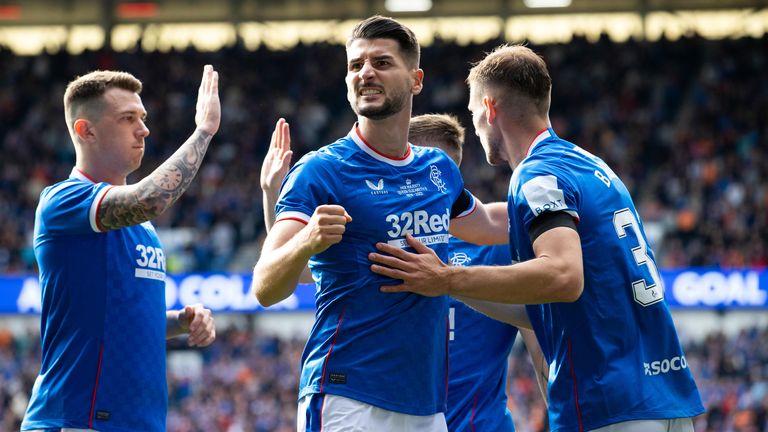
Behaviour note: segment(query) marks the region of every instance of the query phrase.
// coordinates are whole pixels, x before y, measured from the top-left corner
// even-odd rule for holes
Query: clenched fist
[[[331,246],[340,242],[346,229],[346,224],[352,220],[343,207],[338,205],[321,205],[316,208],[307,226],[303,228],[299,234],[302,236],[302,243],[307,245],[309,252],[314,255],[324,251]]]

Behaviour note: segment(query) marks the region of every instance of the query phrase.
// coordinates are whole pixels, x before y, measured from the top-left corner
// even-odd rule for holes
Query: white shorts
[[[590,432],[694,432],[693,422],[691,418],[676,418],[674,419],[646,420],[636,420],[617,423],[596,429]]]
[[[404,432],[448,432],[444,413],[424,416],[411,415],[387,410],[365,403],[337,395],[323,394],[312,394],[304,397],[299,401],[297,417],[297,432],[389,432],[393,431]]]

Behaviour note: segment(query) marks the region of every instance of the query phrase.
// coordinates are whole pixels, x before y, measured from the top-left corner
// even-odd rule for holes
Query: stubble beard
[[[500,149],[502,144],[500,140],[496,140],[489,136],[486,136],[483,145],[486,155],[486,159],[489,165],[496,166],[504,165],[507,162],[501,157],[501,153]]]
[[[392,116],[402,111],[405,105],[407,97],[406,92],[399,92],[391,97],[386,97],[383,103],[378,106],[369,106],[361,107],[359,103],[360,96],[355,98],[352,107],[356,115],[368,118],[374,120],[381,120]]]

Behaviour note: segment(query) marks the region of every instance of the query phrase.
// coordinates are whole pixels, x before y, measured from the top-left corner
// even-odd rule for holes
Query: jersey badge
[[[447,193],[447,189],[446,185],[443,181],[441,176],[441,172],[436,165],[430,165],[430,179],[435,186],[437,186],[438,190],[443,193]]]
[[[462,252],[456,252],[450,256],[450,261],[453,266],[465,266],[469,264],[472,260],[466,253]]]

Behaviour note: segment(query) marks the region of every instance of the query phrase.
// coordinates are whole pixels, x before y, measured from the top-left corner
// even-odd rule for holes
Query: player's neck
[[[104,168],[104,167],[98,164],[90,163],[78,158],[75,168],[85,175],[88,178],[96,183],[104,182],[113,185],[126,185],[126,176],[122,176]]]
[[[410,110],[403,110],[402,112],[384,119],[378,120],[374,120],[363,117],[358,117],[358,129],[364,140],[382,154],[395,158],[403,157],[408,152],[408,131],[410,119]],[[407,111],[407,115],[403,114]]]
[[[550,127],[548,118],[540,118],[538,117],[526,122],[515,125],[516,127],[502,129],[503,140],[508,156],[509,165],[513,170],[527,155],[531,145],[538,135]]]

